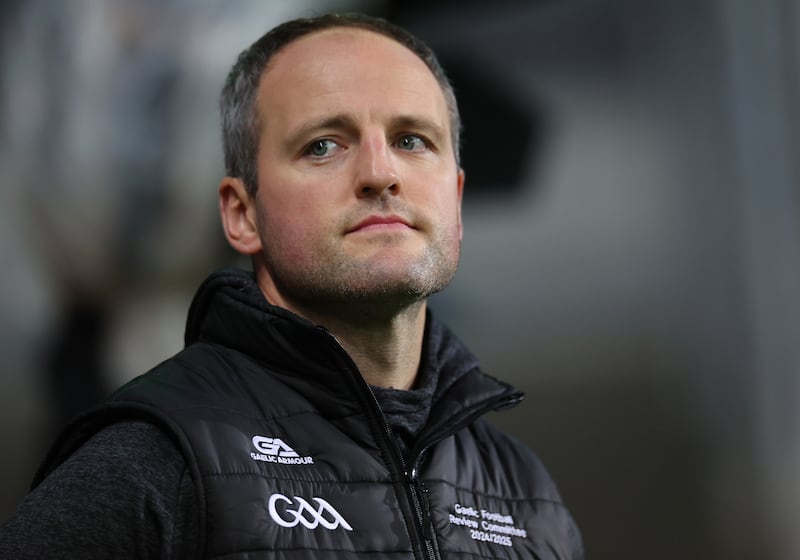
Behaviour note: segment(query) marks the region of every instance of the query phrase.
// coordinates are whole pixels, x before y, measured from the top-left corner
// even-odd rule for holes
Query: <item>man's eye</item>
[[[336,142],[330,139],[322,139],[314,141],[307,149],[306,153],[312,156],[319,157],[323,157],[329,155],[338,145]]]
[[[428,147],[424,139],[419,136],[409,134],[401,137],[397,143],[398,148],[409,151],[421,151]]]

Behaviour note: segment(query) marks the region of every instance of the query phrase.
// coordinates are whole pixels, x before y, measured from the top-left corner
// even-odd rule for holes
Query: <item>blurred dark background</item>
[[[13,512],[56,429],[68,417],[180,348],[186,308],[197,285],[214,266],[241,262],[225,247],[216,213],[216,186],[223,173],[215,102],[225,74],[239,51],[280,20],[332,10],[352,10],[387,16],[432,44],[455,83],[465,126],[463,161],[467,174],[464,253],[459,275],[431,304],[481,357],[486,370],[521,387],[528,395],[522,407],[492,417],[534,447],[551,470],[584,533],[588,559],[799,559],[800,465],[797,406],[800,321],[800,187],[797,150],[800,121],[800,6],[796,0],[648,0],[291,1],[78,0],[7,1],[0,4],[0,162],[4,183],[0,191],[0,446],[0,522]]]

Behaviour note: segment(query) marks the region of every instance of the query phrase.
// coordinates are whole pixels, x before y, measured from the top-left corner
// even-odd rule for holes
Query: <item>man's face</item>
[[[441,88],[425,64],[409,50],[382,35],[358,29],[338,28],[314,33],[289,44],[273,58],[261,81],[257,103],[262,126],[258,156],[258,190],[255,196],[256,220],[266,272],[282,304],[294,309],[337,303],[403,304],[421,299],[447,285],[457,268],[462,230],[460,212],[463,177],[454,159],[448,111]]]

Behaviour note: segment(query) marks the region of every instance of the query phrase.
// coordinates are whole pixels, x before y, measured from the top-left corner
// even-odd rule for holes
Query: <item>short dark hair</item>
[[[445,98],[449,115],[453,148],[456,162],[460,160],[459,152],[461,128],[460,118],[453,88],[432,49],[408,31],[381,18],[358,14],[327,14],[318,17],[294,19],[274,27],[241,53],[229,73],[221,93],[220,106],[225,168],[227,175],[241,178],[250,194],[254,194],[257,189],[257,167],[256,162],[261,130],[261,120],[257,110],[256,99],[261,76],[274,55],[290,43],[302,37],[318,31],[339,27],[363,29],[383,35],[408,48],[424,62],[439,83]]]

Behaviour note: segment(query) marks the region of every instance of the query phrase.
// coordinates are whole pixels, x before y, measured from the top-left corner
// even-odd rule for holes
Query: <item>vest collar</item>
[[[335,410],[340,414],[346,410],[357,412],[359,399],[353,394],[360,389],[352,383],[353,372],[346,370],[356,367],[332,335],[323,328],[285,309],[268,303],[251,273],[240,269],[226,268],[213,273],[199,288],[189,310],[185,335],[185,344],[206,340],[236,349],[264,365],[323,409]],[[427,316],[420,375],[434,375],[439,379],[433,397],[429,429],[439,425],[442,430],[460,415],[480,415],[490,409],[516,404],[523,396],[515,388],[480,371],[477,359],[454,334],[428,312]]]

